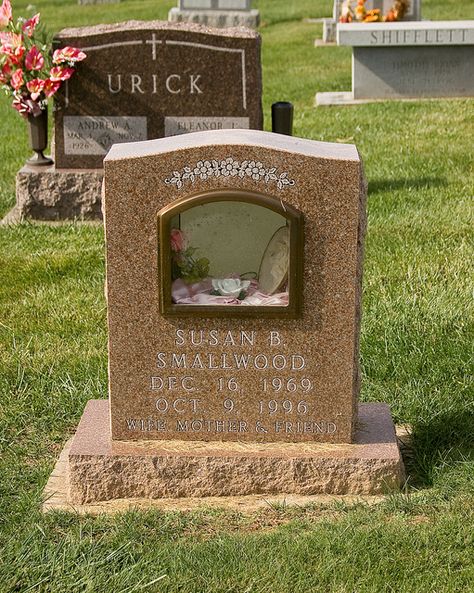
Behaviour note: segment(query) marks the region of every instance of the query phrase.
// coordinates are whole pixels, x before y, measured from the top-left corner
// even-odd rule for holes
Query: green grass
[[[474,590],[474,403],[472,384],[473,332],[473,201],[474,171],[471,152],[474,144],[473,101],[465,100],[375,104],[342,108],[312,108],[315,91],[350,89],[350,50],[346,48],[312,48],[313,39],[321,33],[321,26],[301,19],[330,15],[330,0],[261,0],[256,3],[262,12],[265,114],[274,100],[292,100],[296,108],[295,134],[319,140],[355,142],[362,156],[369,184],[369,214],[364,283],[364,312],[362,328],[363,401],[388,401],[398,422],[413,425],[413,453],[409,465],[409,482],[404,491],[375,506],[339,504],[295,508],[273,507],[251,514],[204,509],[196,512],[129,512],[113,517],[81,517],[65,513],[40,514],[41,493],[62,445],[75,428],[88,398],[107,397],[103,235],[101,227],[76,224],[57,226],[25,224],[0,230],[0,592],[103,593],[149,592],[328,593],[468,593]],[[119,4],[79,7],[74,0],[51,0],[35,4],[52,29],[114,20],[164,18],[173,2],[128,0]],[[14,176],[28,154],[26,126],[2,96],[0,103],[0,212],[5,213],[14,203]],[[423,17],[434,19],[474,18],[474,5],[453,0],[423,0]],[[15,3],[17,13],[24,13],[27,0]]]

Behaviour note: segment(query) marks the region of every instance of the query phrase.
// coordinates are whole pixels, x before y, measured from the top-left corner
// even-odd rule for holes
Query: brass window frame
[[[158,269],[160,313],[168,317],[234,318],[260,318],[293,319],[301,316],[303,301],[304,241],[304,216],[300,211],[278,198],[259,192],[229,189],[202,192],[181,198],[162,208],[158,213],[158,233],[159,271]],[[198,305],[176,304],[172,302],[171,289],[172,280],[171,267],[172,254],[170,240],[171,220],[185,211],[199,205],[225,201],[244,202],[267,208],[279,214],[290,222],[290,257],[288,277],[289,283],[289,304],[285,306],[254,306],[218,305]]]

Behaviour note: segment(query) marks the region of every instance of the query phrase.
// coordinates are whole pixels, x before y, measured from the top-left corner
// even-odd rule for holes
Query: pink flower
[[[39,97],[44,87],[45,83],[45,81],[41,79],[37,78],[27,82],[26,86],[31,95],[31,100],[36,101]]]
[[[64,81],[68,79],[72,76],[74,72],[74,68],[67,68],[59,66],[51,68],[50,75],[50,79],[53,81]]]
[[[3,0],[2,6],[0,8],[0,27],[6,27],[8,24],[12,19],[12,10],[11,5],[9,0]]]
[[[23,44],[23,38],[21,34],[17,34],[10,32],[0,33],[0,40],[2,44],[0,48],[0,53],[5,54],[11,63],[17,65],[19,64],[25,52],[25,48]]]
[[[13,108],[17,110],[20,114],[26,117],[29,115],[37,116],[41,114],[42,111],[40,106],[34,100],[27,99],[23,96],[15,99],[12,104]]]
[[[21,68],[15,70],[11,77],[10,83],[13,88],[13,89],[18,90],[23,86],[24,82],[23,76],[23,72]]]
[[[23,25],[22,30],[26,33],[28,37],[31,37],[35,29],[39,22],[40,18],[40,13],[38,13],[31,18],[25,21]]]
[[[44,65],[44,59],[41,53],[36,46],[32,46],[28,52],[25,58],[25,65],[28,70],[40,70]]]
[[[66,46],[66,47],[55,50],[53,56],[53,64],[60,64],[64,62],[71,63],[78,62],[83,60],[87,57],[86,54],[79,49],[74,47]]]
[[[5,64],[4,64],[0,71],[0,84],[4,84],[8,83],[11,76],[12,69],[10,65],[7,63]]]
[[[185,250],[185,243],[186,243],[184,234],[181,230],[177,229],[172,229],[170,233],[171,249],[175,252],[179,252]]]
[[[46,97],[50,97],[54,95],[60,87],[61,83],[60,81],[53,81],[49,78],[44,81],[43,91]]]

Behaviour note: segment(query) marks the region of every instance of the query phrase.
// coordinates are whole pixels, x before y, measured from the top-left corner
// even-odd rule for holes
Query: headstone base
[[[120,3],[121,0],[78,0],[78,4],[81,5],[100,4]]]
[[[323,38],[322,40],[324,44],[335,43],[336,41],[336,33],[337,21],[332,18],[327,18],[323,20]]]
[[[358,100],[354,99],[353,93],[350,91],[346,92],[322,92],[316,93],[315,98],[315,106],[326,106],[337,105],[335,106],[349,105],[362,104],[367,103],[374,102],[374,100]]]
[[[258,10],[254,9],[248,11],[236,10],[232,11],[216,10],[184,10],[174,6],[169,12],[168,16],[168,20],[172,22],[190,22],[219,28],[238,27],[242,26],[255,29],[260,24],[260,15]]]
[[[103,176],[103,170],[91,169],[87,170],[57,169],[53,166],[40,168],[26,165],[18,173],[16,179],[16,205],[14,209],[14,214],[7,215],[10,221],[28,218],[51,221],[72,219],[91,220],[102,219],[101,204],[101,192]]]
[[[405,98],[406,97],[387,98],[355,99],[354,94],[350,91],[341,92],[322,92],[316,93],[314,104],[316,107],[321,106],[338,106],[357,105],[373,103],[382,103],[388,101],[415,102],[437,100],[433,97]],[[443,100],[455,100],[460,97],[444,97]]]
[[[88,403],[70,448],[68,458],[68,505],[83,505],[118,499],[170,499],[284,494],[297,496],[302,495],[329,494],[372,495],[383,494],[400,487],[404,478],[404,469],[389,409],[386,404],[361,404],[355,442],[351,444],[209,442],[159,441],[112,441],[110,435],[109,401],[105,400],[92,400]]]

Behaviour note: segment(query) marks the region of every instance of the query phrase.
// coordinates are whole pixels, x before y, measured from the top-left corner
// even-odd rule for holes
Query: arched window
[[[272,317],[295,318],[301,311],[303,263],[303,214],[279,199],[263,194],[244,191],[225,190],[203,193],[176,201],[159,211],[160,287],[161,311],[164,315],[214,317]]]

